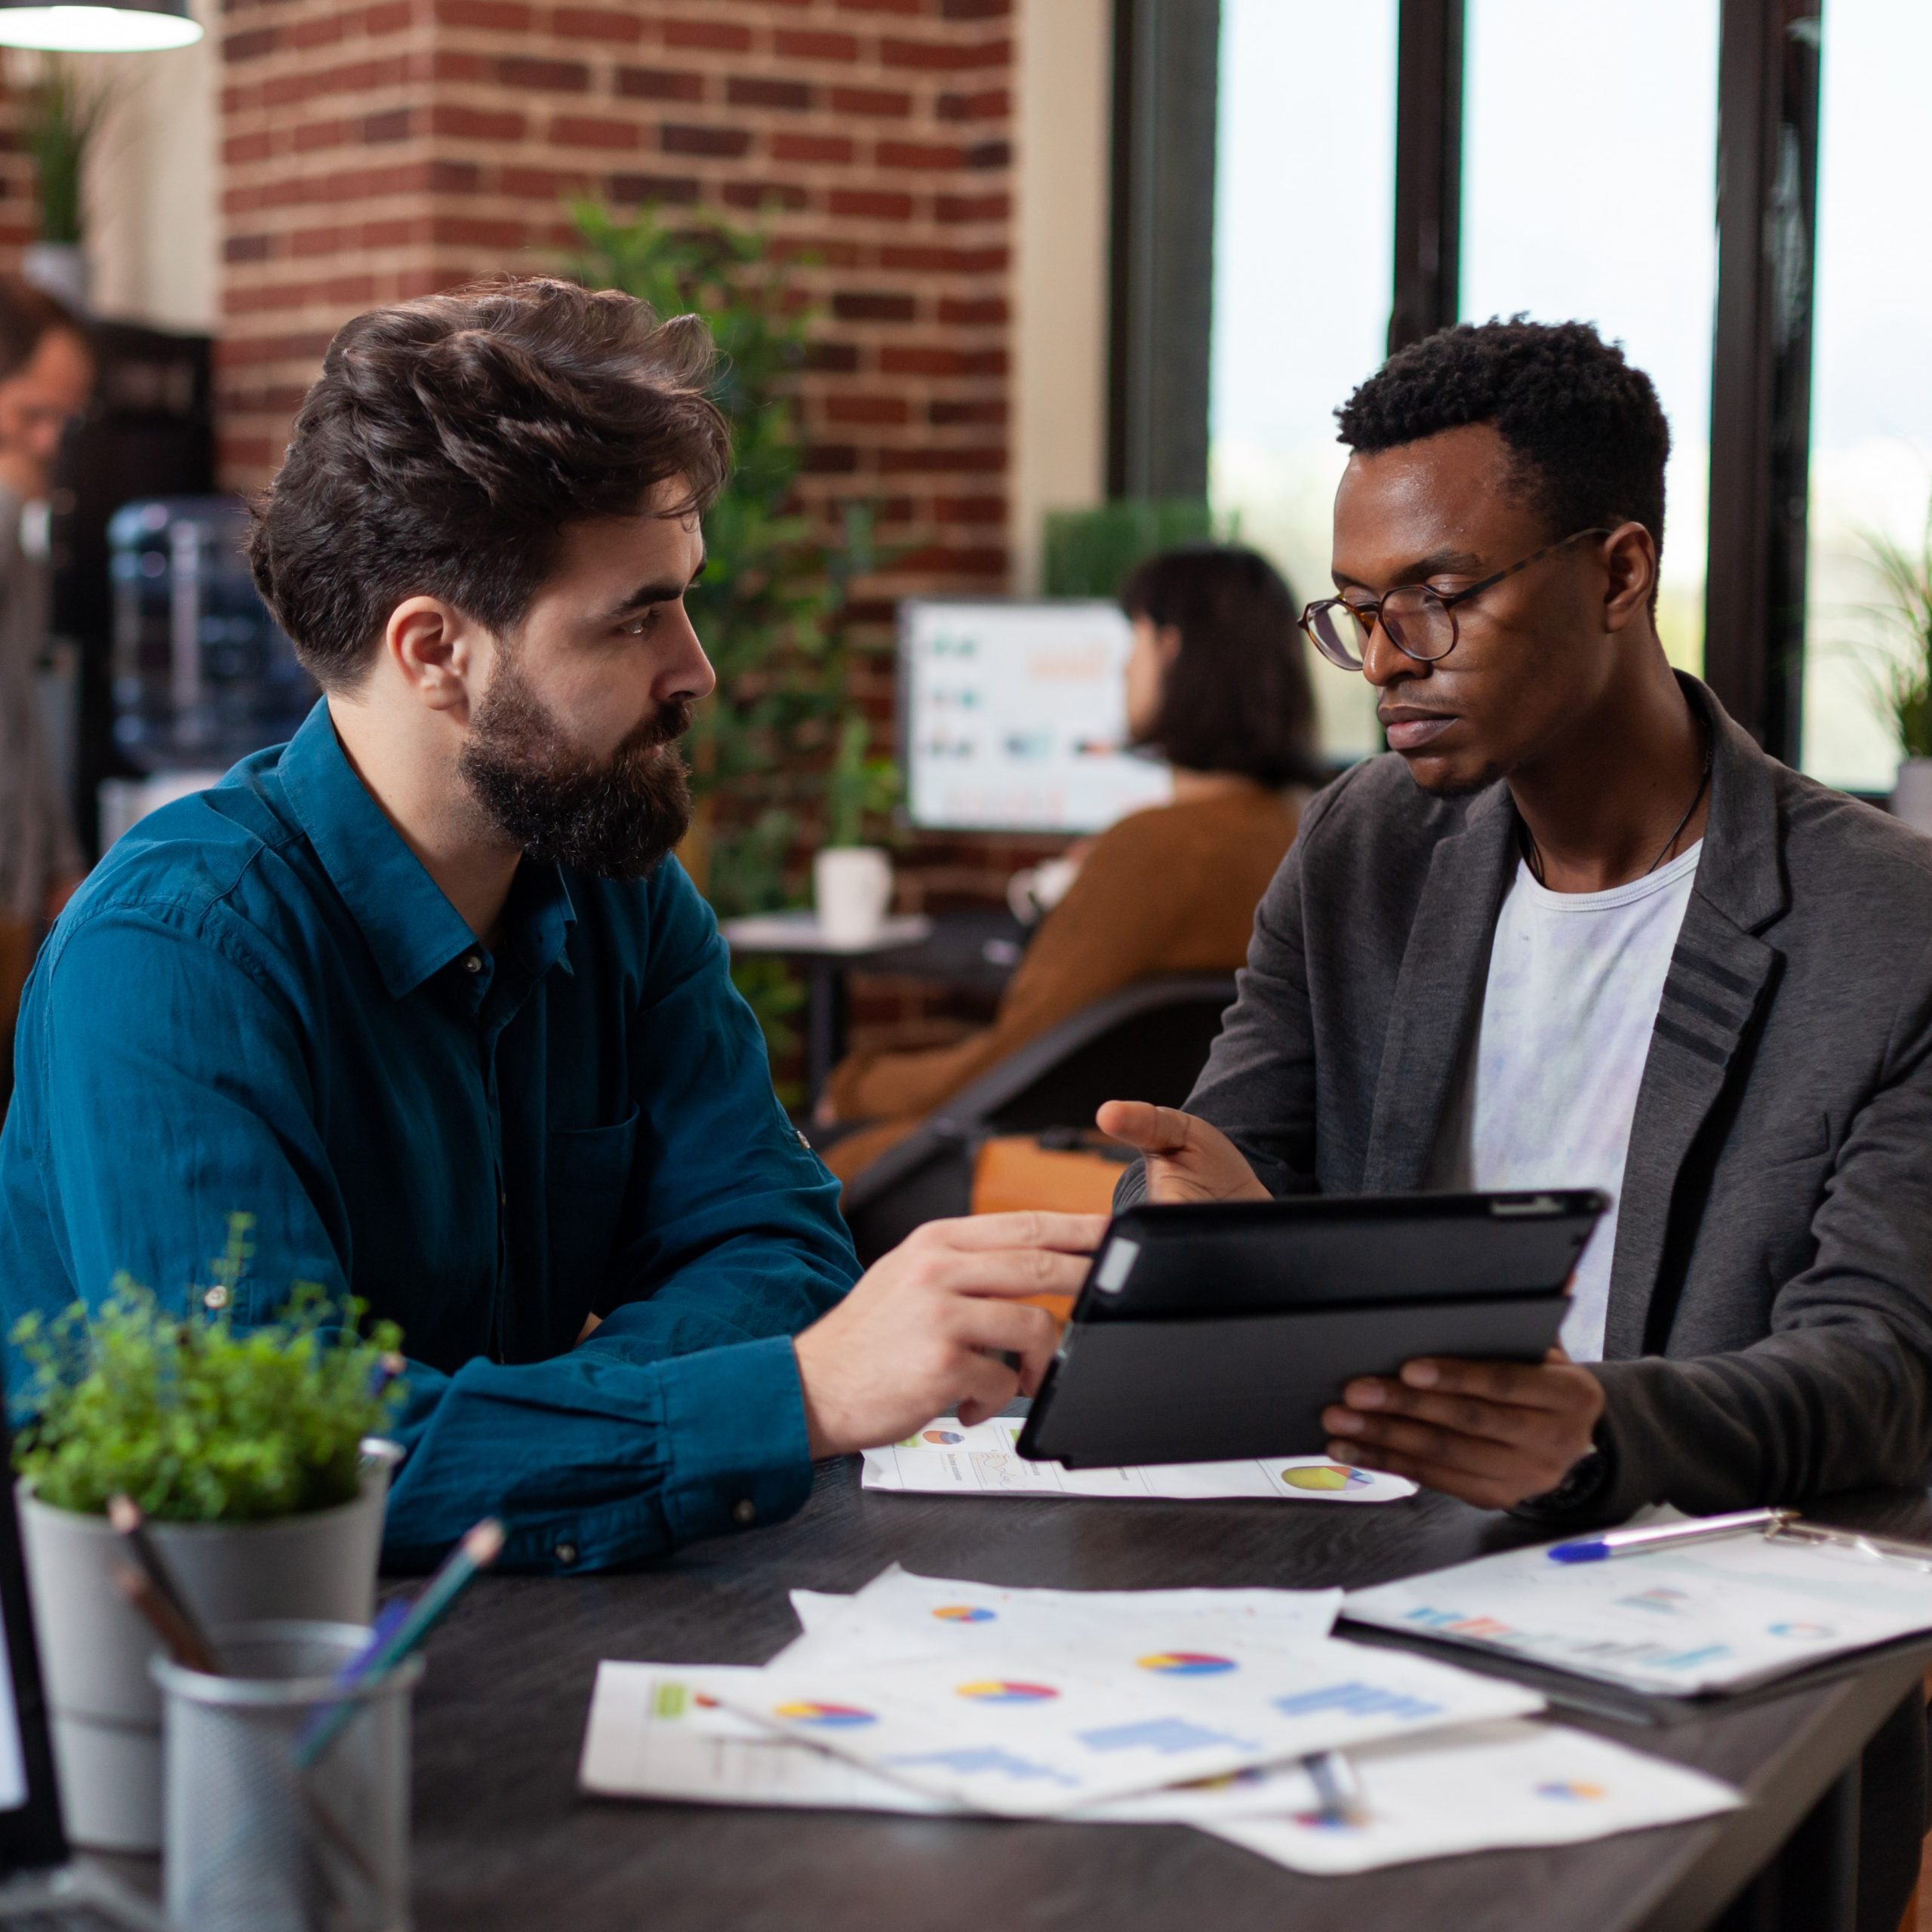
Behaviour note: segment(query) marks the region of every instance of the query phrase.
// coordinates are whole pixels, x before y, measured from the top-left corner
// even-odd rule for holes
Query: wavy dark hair
[[[1201,771],[1239,773],[1271,789],[1294,783],[1318,783],[1324,777],[1314,746],[1315,711],[1294,595],[1280,573],[1253,549],[1230,546],[1196,546],[1163,552],[1138,565],[1122,586],[1119,601],[1128,615],[1177,630],[1180,649],[1164,675],[1159,712],[1141,742],[1179,768]]]
[[[299,413],[281,469],[254,507],[248,555],[258,587],[324,688],[351,688],[367,673],[389,613],[411,594],[442,597],[501,635],[512,635],[554,565],[563,529],[574,522],[636,514],[653,488],[675,479],[685,487],[667,515],[702,512],[714,500],[729,470],[729,431],[706,392],[715,357],[710,334],[694,315],[660,321],[635,297],[547,278],[501,276],[358,315],[337,332]]]

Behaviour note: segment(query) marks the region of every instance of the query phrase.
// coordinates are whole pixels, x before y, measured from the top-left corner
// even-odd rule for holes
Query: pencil
[[[219,1663],[194,1625],[181,1617],[174,1604],[162,1593],[149,1576],[134,1568],[122,1565],[115,1571],[113,1580],[118,1591],[155,1630],[174,1661],[185,1668],[208,1675],[220,1675]]]
[[[500,1520],[486,1518],[467,1532],[423,1590],[392,1635],[369,1651],[343,1688],[347,1689],[380,1680],[419,1646],[477,1573],[493,1562],[502,1548],[506,1533]],[[347,1697],[324,1709],[297,1743],[297,1765],[304,1770],[313,1765],[355,1712],[356,1701]]]
[[[111,1497],[106,1506],[109,1520],[137,1561],[140,1572],[154,1594],[166,1605],[177,1625],[186,1629],[198,1652],[211,1660],[205,1668],[219,1675],[216,1649],[147,1531],[143,1511],[125,1494]]]

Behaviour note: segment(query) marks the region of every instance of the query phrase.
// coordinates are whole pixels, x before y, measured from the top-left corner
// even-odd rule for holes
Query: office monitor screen
[[[1132,638],[1128,621],[1113,604],[1100,601],[907,601],[900,607],[901,745],[910,820],[921,829],[1076,833],[1100,831],[1131,811],[1168,800],[1171,781],[1164,766],[1128,752],[1123,675]]]

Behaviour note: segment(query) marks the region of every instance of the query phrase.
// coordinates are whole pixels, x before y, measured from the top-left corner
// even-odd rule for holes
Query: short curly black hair
[[[1491,424],[1514,454],[1518,481],[1548,522],[1552,540],[1584,529],[1634,521],[1649,531],[1661,555],[1669,429],[1652,381],[1587,322],[1535,323],[1521,316],[1449,327],[1395,353],[1337,410],[1340,441],[1357,452],[1377,453],[1468,424]]]

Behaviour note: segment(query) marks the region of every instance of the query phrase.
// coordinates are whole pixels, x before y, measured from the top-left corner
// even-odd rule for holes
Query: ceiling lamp
[[[122,52],[170,50],[191,45],[202,38],[203,28],[188,15],[186,0],[72,0],[52,5],[29,3],[29,0],[0,0],[0,45],[51,51]]]

